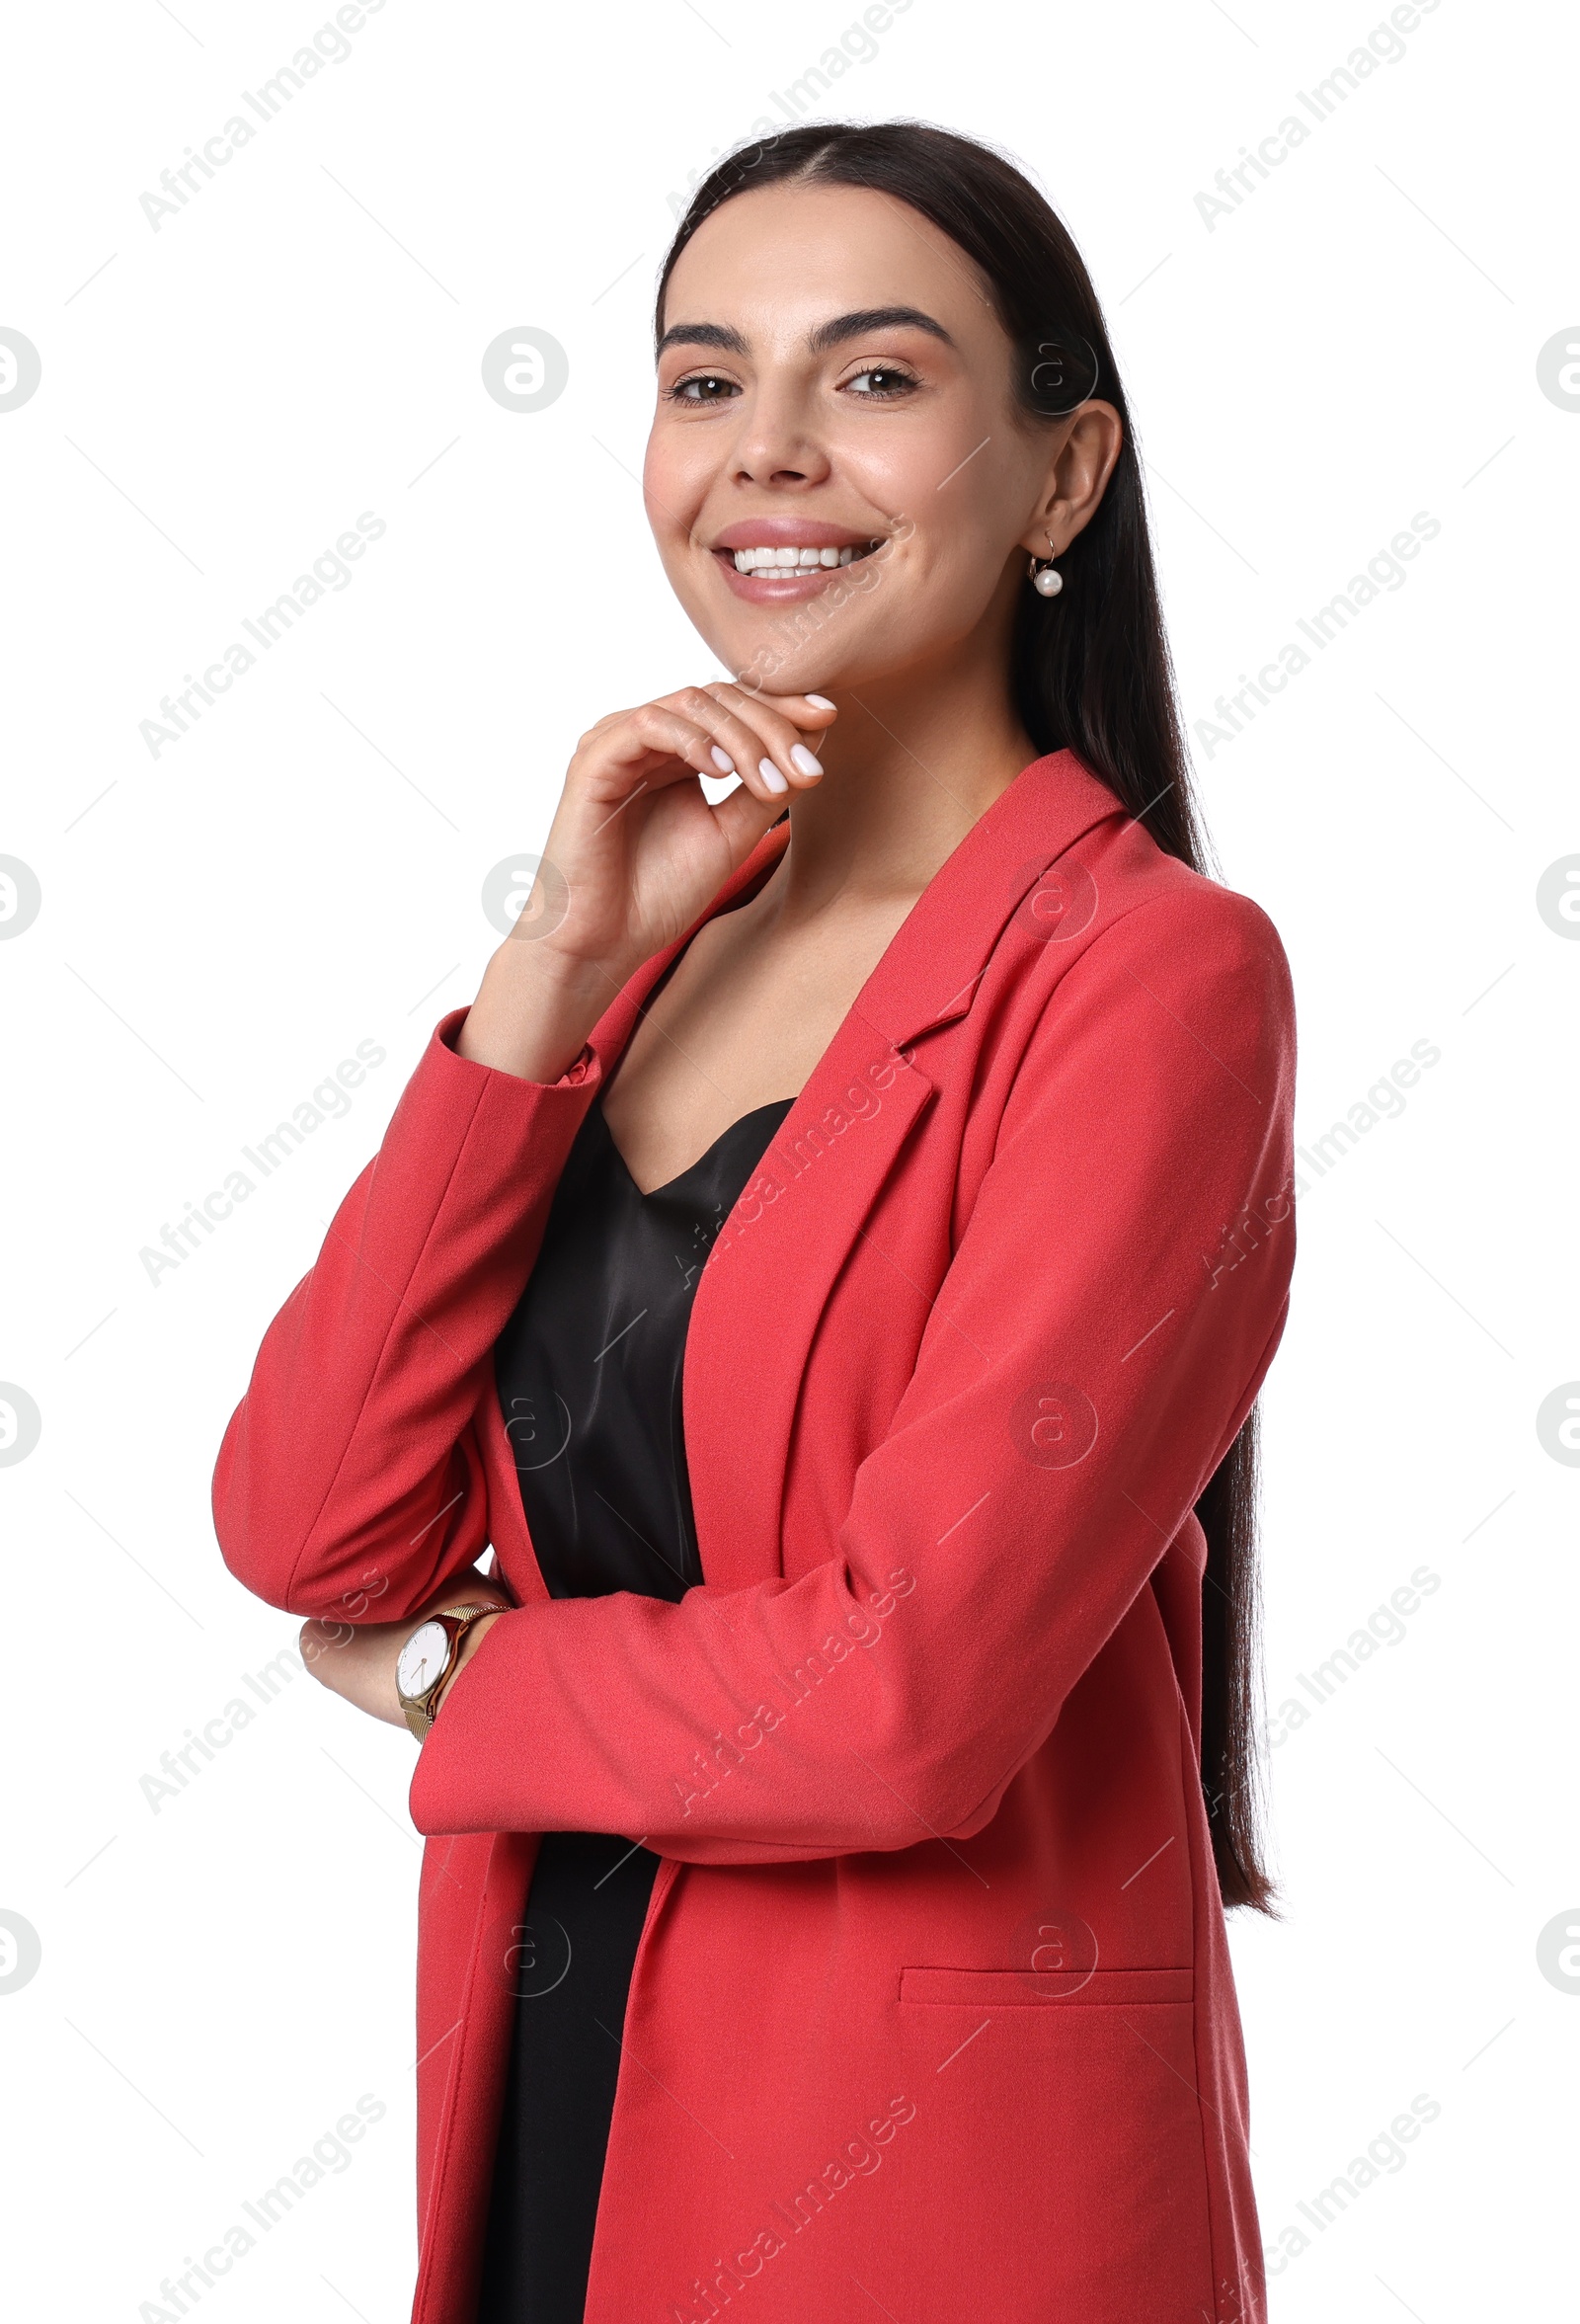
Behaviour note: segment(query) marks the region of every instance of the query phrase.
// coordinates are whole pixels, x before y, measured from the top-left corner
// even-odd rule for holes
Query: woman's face
[[[1027,550],[1049,554],[1043,526],[1077,529],[1048,515],[1057,458],[1072,425],[1028,422],[1011,399],[1011,349],[978,270],[955,243],[908,203],[869,190],[783,184],[733,198],[707,218],[683,251],[670,280],[644,486],[647,510],[670,581],[696,628],[732,674],[775,693],[860,684],[944,657],[984,629],[1006,655],[1009,610],[1025,582]]]

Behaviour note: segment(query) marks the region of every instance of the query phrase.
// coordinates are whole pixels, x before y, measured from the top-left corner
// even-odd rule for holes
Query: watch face
[[[443,1625],[435,1620],[424,1623],[407,1642],[400,1654],[397,1664],[397,1685],[402,1695],[414,1699],[421,1697],[439,1677],[448,1655],[449,1636]]]

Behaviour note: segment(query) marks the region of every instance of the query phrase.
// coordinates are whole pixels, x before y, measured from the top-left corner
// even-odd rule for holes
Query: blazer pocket
[[[1111,2007],[1190,2003],[1194,1994],[1194,1976],[1191,1967],[1074,1971],[1044,1975],[1020,1971],[916,1967],[902,1968],[899,1999],[902,2005],[985,2008],[1033,2007]]]

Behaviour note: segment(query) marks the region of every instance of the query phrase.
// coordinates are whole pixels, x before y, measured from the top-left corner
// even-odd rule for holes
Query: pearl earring
[[[1051,556],[1050,560],[1040,567],[1035,556],[1029,558],[1028,571],[1034,587],[1039,595],[1050,600],[1060,594],[1064,586],[1064,578],[1050,561],[1055,552],[1051,534],[1044,533],[1049,540]]]

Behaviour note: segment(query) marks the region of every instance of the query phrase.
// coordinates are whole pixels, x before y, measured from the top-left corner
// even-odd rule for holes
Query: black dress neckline
[[[592,1109],[608,1147],[624,1175],[639,1199],[644,1203],[674,1195],[696,1176],[718,1162],[726,1146],[740,1139],[745,1143],[742,1133],[769,1113],[782,1120],[797,1100],[792,1097],[768,1102],[732,1121],[704,1151],[672,1178],[652,1189],[644,1190],[638,1185],[613,1136],[600,1102]],[[752,1136],[759,1154],[763,1143],[753,1130]]]

